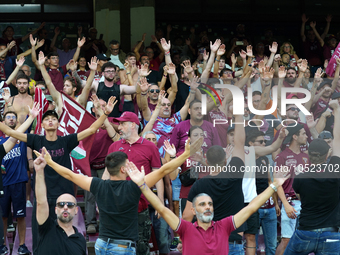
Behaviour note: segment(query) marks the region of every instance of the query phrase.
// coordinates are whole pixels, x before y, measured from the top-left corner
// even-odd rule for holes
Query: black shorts
[[[246,222],[247,224],[247,230],[243,233],[249,234],[253,234],[253,235],[257,234],[260,227],[259,217],[259,213],[257,210],[255,213],[250,216]],[[247,204],[249,203],[245,203],[245,206],[249,205]]]
[[[7,186],[4,187],[4,196],[0,199],[0,203],[2,210],[2,217],[7,218],[8,218],[11,211],[11,205],[13,205],[13,218],[19,218],[26,217],[26,183],[24,182],[20,182],[22,183],[18,183]]]

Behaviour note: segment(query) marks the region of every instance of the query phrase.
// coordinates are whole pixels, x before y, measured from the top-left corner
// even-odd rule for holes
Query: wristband
[[[142,185],[138,186],[140,188],[147,185],[146,184],[145,181]]]
[[[215,58],[215,61],[219,62],[221,61],[216,59],[218,58]]]
[[[128,73],[125,74],[128,75],[132,73],[130,72]]]
[[[142,96],[147,95],[147,93],[146,91],[145,93],[141,93],[141,95],[144,95]]]
[[[277,187],[272,183],[271,182],[270,186],[276,193],[277,191]]]
[[[165,53],[166,57],[168,55],[170,55],[170,51],[166,52]]]
[[[28,161],[33,160],[33,158],[29,158]]]
[[[115,135],[109,138],[112,139],[118,134],[116,132]]]
[[[163,75],[163,77],[167,77],[167,75]]]
[[[104,115],[109,116],[110,113],[108,114],[104,112]]]
[[[170,156],[171,159],[175,159],[177,157],[175,156]]]

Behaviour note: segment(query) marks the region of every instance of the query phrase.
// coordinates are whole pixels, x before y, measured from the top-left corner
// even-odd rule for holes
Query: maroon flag
[[[45,113],[47,110],[49,106],[48,100],[45,97],[45,96],[40,88],[35,88],[34,103],[38,101],[42,110],[38,113],[37,120],[35,130],[35,134],[42,135],[44,135],[44,130],[41,126],[42,119],[43,113]]]
[[[340,43],[339,43],[334,52],[330,60],[326,69],[326,74],[332,77],[334,77],[335,70],[337,65],[336,60],[338,58],[340,58]]]
[[[63,136],[75,133],[79,133],[84,130],[91,126],[94,121],[97,119],[88,112],[79,104],[74,100],[67,95],[60,91],[62,98],[63,104],[64,106],[63,111],[59,119],[60,126],[59,127],[57,133],[59,136]],[[73,167],[73,171],[77,173],[81,173],[88,176],[91,176],[91,173],[89,161],[89,156],[94,138],[94,135],[92,135],[79,142],[79,144],[71,153],[71,160]]]

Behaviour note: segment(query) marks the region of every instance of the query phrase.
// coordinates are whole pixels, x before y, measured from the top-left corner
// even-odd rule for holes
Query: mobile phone
[[[238,45],[244,45],[243,41],[236,41],[236,45],[240,46]]]
[[[100,34],[99,40],[102,40],[103,38],[103,34]]]

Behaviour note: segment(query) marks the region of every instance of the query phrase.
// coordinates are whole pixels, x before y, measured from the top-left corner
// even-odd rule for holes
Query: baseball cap
[[[57,113],[55,113],[57,112],[53,110],[49,110],[47,111],[43,114],[42,119],[43,121],[46,117],[50,116],[54,116],[58,119],[59,118]]]
[[[236,128],[233,126],[229,126],[227,132],[228,134],[231,130],[232,131]]]
[[[45,95],[45,97],[49,102],[53,102],[53,99],[51,95]]]
[[[318,138],[314,140],[309,144],[308,151],[308,153],[311,155],[318,156],[322,156],[328,153],[330,148],[330,146],[322,139]]]
[[[294,123],[292,124],[288,125],[286,128],[287,131],[289,132],[285,139],[283,143],[286,144],[290,142],[293,135],[303,128],[304,128],[304,125],[298,123],[296,126],[292,126],[296,124]]]
[[[318,138],[323,139],[333,139],[333,137],[331,133],[332,132],[327,131],[323,131],[319,134]]]
[[[135,113],[131,112],[125,112],[118,118],[113,118],[113,121],[116,122],[124,122],[128,121],[129,122],[133,122],[137,124],[138,126],[140,123],[140,122],[137,115]]]
[[[102,53],[96,55],[96,56],[98,60],[107,60],[108,61],[112,59],[108,57],[104,54],[100,54]]]

